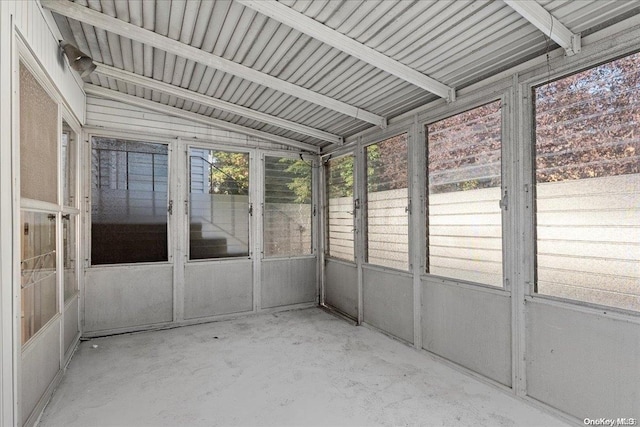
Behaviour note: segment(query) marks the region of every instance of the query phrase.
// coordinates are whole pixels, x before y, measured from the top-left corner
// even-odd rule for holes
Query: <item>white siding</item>
[[[6,6],[8,13],[13,15],[15,27],[24,38],[32,52],[39,62],[42,68],[54,84],[72,111],[82,124],[85,118],[85,96],[82,86],[82,81],[67,67],[67,63],[62,61],[59,52],[57,29],[53,30],[49,27],[44,12],[37,1],[31,0],[9,1]]]
[[[139,133],[151,136],[171,138],[196,139],[230,145],[282,149],[287,149],[286,147],[261,141],[255,138],[216,128],[159,113],[149,111],[142,108],[111,100],[106,100],[90,96],[87,99],[87,126]]]

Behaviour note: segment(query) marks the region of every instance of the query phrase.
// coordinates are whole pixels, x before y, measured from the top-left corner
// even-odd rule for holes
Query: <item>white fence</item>
[[[537,188],[537,281],[539,293],[636,310],[640,310],[640,174],[539,184]],[[502,287],[502,230],[501,211],[499,207],[500,188],[490,188],[431,195],[428,216],[429,238],[429,270],[432,274]],[[368,207],[369,221],[369,263],[406,269],[408,254],[407,236],[406,189],[371,193]],[[351,197],[333,199],[329,200],[329,252],[331,256],[353,261],[353,206]]]
[[[634,310],[640,310],[640,174],[631,174],[619,176],[541,184],[537,186],[537,212],[538,292],[558,296]]]

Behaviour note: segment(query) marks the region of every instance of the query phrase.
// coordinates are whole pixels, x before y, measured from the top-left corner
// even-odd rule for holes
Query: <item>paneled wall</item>
[[[186,324],[269,309],[276,310],[284,307],[315,304],[318,299],[317,274],[317,256],[309,251],[315,231],[306,229],[302,235],[295,222],[291,230],[278,227],[277,234],[293,234],[305,248],[304,252],[270,257],[264,254],[263,234],[275,232],[262,220],[264,173],[262,155],[288,155],[286,147],[255,140],[250,137],[154,112],[114,101],[88,97],[86,137],[93,135],[167,144],[169,153],[168,199],[173,201],[172,213],[168,217],[169,260],[164,262],[121,265],[90,266],[86,269],[84,325],[85,335],[92,336],[126,330],[139,330],[170,324]],[[212,150],[249,153],[249,190],[240,194],[212,194],[208,187],[206,158]],[[190,257],[190,238],[218,247],[226,247],[225,251]],[[311,206],[278,204],[278,208],[283,215],[298,215],[311,217]],[[157,200],[158,218],[167,219],[168,200]],[[202,153],[203,159],[194,158],[194,153]],[[85,237],[91,232],[87,224]],[[86,176],[87,189],[91,178]]]
[[[13,184],[14,175],[19,176],[20,161],[19,153],[18,112],[18,68],[21,60],[28,66],[55,105],[52,113],[56,123],[58,109],[64,112],[65,119],[76,130],[84,120],[85,100],[81,79],[68,68],[66,60],[61,56],[57,41],[61,38],[54,26],[50,28],[47,13],[43,11],[37,1],[0,1],[0,115],[0,221],[0,335],[1,341],[0,362],[0,425],[12,425],[33,424],[57,383],[79,337],[79,301],[77,296],[58,300],[56,313],[24,347],[20,348],[20,325],[14,323],[13,313],[20,312],[19,300],[15,298],[15,282],[19,283],[19,276],[16,270],[19,242],[13,240],[19,235],[14,232],[19,222],[20,192]],[[24,182],[32,181],[30,174],[38,173],[38,167],[22,171]],[[62,296],[64,291],[60,288],[57,293]]]
[[[12,16],[14,25],[17,32],[25,41],[29,49],[37,59],[43,71],[60,94],[60,101],[65,102],[81,124],[85,118],[85,95],[82,89],[82,80],[68,68],[66,62],[61,55],[58,45],[59,35],[55,26],[49,27],[46,17],[48,13],[43,10],[37,1],[4,1],[3,7],[6,14]]]
[[[458,368],[543,406],[561,417],[581,424],[585,418],[640,418],[640,302],[637,286],[640,279],[637,170],[616,176],[582,177],[536,184],[533,171],[535,158],[532,87],[637,51],[640,34],[640,19],[634,18],[614,32],[585,36],[582,54],[573,58],[562,55],[539,59],[458,92],[456,103],[435,102],[390,121],[387,130],[372,129],[347,139],[346,145],[324,156],[334,159],[355,154],[355,199],[362,200],[367,190],[362,178],[367,172],[365,158],[367,145],[405,132],[409,133],[411,174],[409,230],[409,273],[375,264],[394,259],[394,229],[391,223],[387,241],[383,230],[365,228],[367,223],[350,198],[333,198],[324,221],[330,227],[342,227],[346,234],[328,239],[329,246],[352,248],[355,242],[355,261],[346,262],[327,255],[324,272],[325,304],[444,360]],[[428,195],[425,126],[494,101],[501,101],[502,186]],[[637,140],[625,134],[624,140],[606,143],[626,148],[627,163],[637,164]],[[396,206],[390,192],[371,202],[391,217]],[[472,168],[477,159],[470,155],[464,164]],[[632,124],[606,123],[614,129]],[[611,159],[596,158],[599,167]],[[362,254],[369,248],[369,259]],[[562,140],[557,151],[563,152]]]

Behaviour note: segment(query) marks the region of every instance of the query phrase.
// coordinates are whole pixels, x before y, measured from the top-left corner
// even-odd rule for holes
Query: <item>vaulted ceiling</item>
[[[559,46],[565,48],[568,55],[579,54],[581,37],[640,12],[640,1],[572,0],[503,1],[499,0],[280,0],[40,0],[45,8],[52,11],[62,36],[100,63],[96,71],[84,80],[86,93],[177,113],[181,111],[197,114],[216,124],[301,148],[323,149],[371,126],[385,127],[388,120],[437,98],[455,99],[455,91]]]

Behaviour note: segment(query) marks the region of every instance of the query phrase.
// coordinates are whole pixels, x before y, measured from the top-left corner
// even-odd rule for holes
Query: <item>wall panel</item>
[[[357,269],[355,265],[328,259],[326,263],[325,280],[325,303],[329,306],[338,310],[352,317],[357,318],[358,310]]]
[[[527,375],[528,395],[551,406],[570,414],[580,419],[588,418],[597,419],[602,417],[615,419],[623,417],[640,419],[640,325],[636,322],[630,322],[609,317],[596,313],[588,313],[566,305],[556,305],[529,300],[527,304]]]
[[[101,127],[123,131],[140,132],[172,138],[178,137],[186,139],[198,139],[206,141],[214,141],[225,144],[266,148],[286,148],[275,144],[260,141],[254,138],[228,131],[217,129],[213,127],[150,111],[136,106],[132,106],[116,101],[101,99],[90,96],[87,99],[87,126]]]
[[[78,313],[79,307],[79,299],[75,297],[69,302],[64,311],[64,329],[63,352],[66,356],[70,349],[71,350],[76,338],[78,337],[79,331]]]
[[[390,272],[375,268],[363,266],[363,321],[407,342],[413,342],[414,335],[413,288],[413,278],[409,275]]]
[[[424,279],[422,283],[422,332],[423,348],[507,386],[511,386],[511,300],[509,296],[486,290],[441,283],[443,282],[433,279]]]
[[[84,332],[107,331],[122,328],[129,328],[173,321],[173,267],[167,264],[157,265],[147,265],[130,266],[112,266],[101,268],[91,268],[86,271],[85,282],[85,294]]]
[[[307,258],[277,259],[266,259],[262,261],[261,308],[268,308],[303,303],[313,302],[317,300],[316,273],[317,258],[313,257]]]
[[[21,402],[20,406],[21,414],[21,424],[25,423],[34,410],[38,405],[43,397],[49,386],[55,378],[60,368],[60,316],[54,320],[41,331],[28,346],[22,354],[21,374],[22,378],[21,387]]]
[[[198,262],[190,263],[185,266],[185,296],[184,307],[185,319],[191,319],[251,311],[253,307],[252,260],[245,259],[241,260],[205,262]]]
[[[69,69],[66,62],[61,59],[58,42],[57,28],[53,30],[49,27],[45,18],[45,13],[37,1],[16,1],[7,3],[7,12],[13,15],[16,28],[24,38],[45,72],[56,87],[71,110],[82,124],[85,119],[85,96],[80,78]]]

